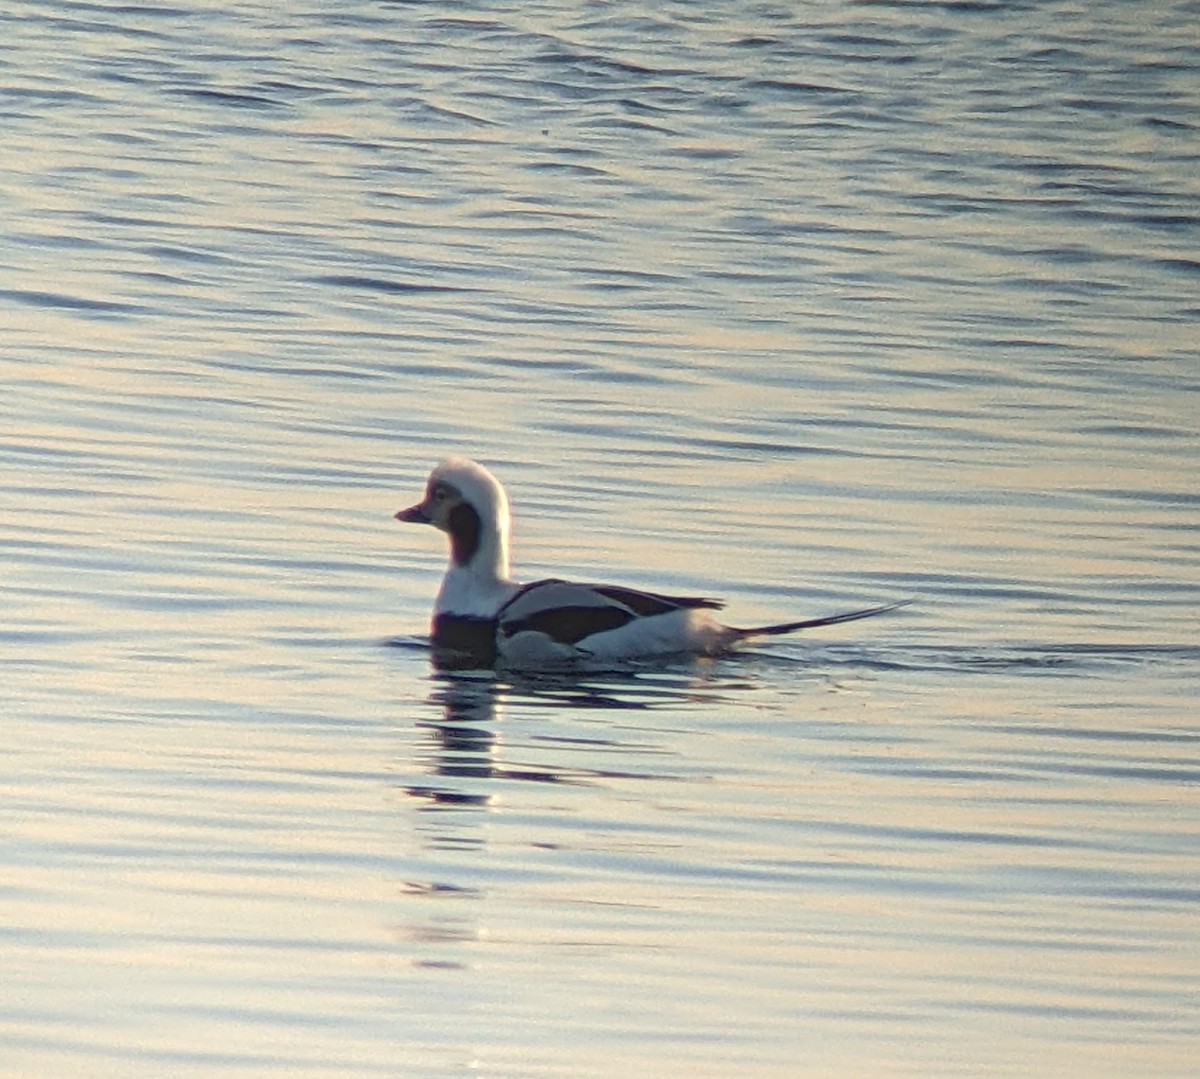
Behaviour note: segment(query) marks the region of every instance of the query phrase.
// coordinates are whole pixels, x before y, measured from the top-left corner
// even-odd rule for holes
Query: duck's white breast
[[[444,575],[434,607],[435,615],[449,614],[475,618],[495,619],[498,611],[518,592],[518,586],[509,581],[480,576],[467,567],[451,566]]]

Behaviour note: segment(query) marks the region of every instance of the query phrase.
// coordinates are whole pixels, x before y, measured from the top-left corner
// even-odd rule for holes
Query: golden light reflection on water
[[[545,1023],[578,1036],[577,1064],[606,1074],[610,1028],[639,1044],[664,1037],[692,1075],[719,1075],[750,1054],[759,1074],[793,1075],[797,1038],[815,1067],[843,1069],[853,1040],[856,1066],[1001,1070],[1014,1055],[1039,1052],[1052,1075],[1123,1060],[1114,1030],[1132,1025],[1146,1032],[1135,1059],[1183,1075],[1183,1007],[1138,1010],[1129,994],[1185,994],[1194,955],[1186,909],[1155,895],[1180,890],[1179,808],[1153,775],[1190,767],[1185,748],[1063,738],[1105,698],[1104,728],[1177,725],[1181,695],[1144,686],[977,680],[969,662],[996,638],[1110,642],[1115,626],[987,605],[952,615],[980,647],[953,654],[944,598],[923,597],[915,620],[820,635],[807,666],[752,665],[643,699],[637,686],[604,689],[629,711],[553,696],[467,694],[467,711],[430,692],[423,655],[380,648],[385,635],[422,632],[444,554],[437,540],[398,533],[388,518],[407,483],[419,483],[437,447],[315,431],[298,459],[294,429],[199,406],[211,383],[161,375],[87,367],[36,369],[34,399],[55,405],[8,428],[42,473],[13,497],[10,521],[52,540],[52,555],[23,553],[21,617],[83,634],[39,651],[52,675],[28,681],[27,715],[40,717],[8,778],[23,856],[5,918],[15,927],[9,970],[60,1010],[84,1012],[104,986],[106,1021],[84,1028],[72,1060],[114,1053],[123,1041],[166,1054],[203,1053],[223,1017],[256,1011],[232,1046],[252,1058],[274,1043],[276,1017],[328,1012],[347,1017],[292,1044],[302,1058],[349,1046],[347,1060],[375,1061],[396,1013],[421,1017],[418,1054],[458,1044],[464,998],[482,1060],[501,1060],[518,1044],[526,1061]],[[849,590],[889,591],[891,574],[961,574],[1022,588],[1038,578],[1083,590],[1088,579],[1117,580],[1144,565],[1147,531],[1169,536],[1177,518],[1169,503],[1112,503],[1081,490],[1178,490],[1179,462],[1147,479],[1143,458],[1095,459],[1072,442],[1050,462],[1005,450],[989,461],[913,460],[912,453],[774,456],[724,449],[647,460],[588,487],[585,455],[538,467],[526,447],[511,455],[523,563],[539,569],[615,567],[636,576],[717,583],[740,616],[830,604]],[[847,641],[887,661],[916,633],[958,669],[943,678],[822,670],[820,647]],[[742,416],[771,421],[772,388],[711,384],[691,390],[734,436]],[[291,382],[269,398],[288,417],[319,415],[322,400],[373,408],[370,393]],[[101,474],[73,473],[79,499],[50,498],[54,447],[104,459]],[[468,392],[485,430],[508,422],[491,392]],[[129,429],[74,425],[94,396]],[[235,397],[263,391],[270,372],[241,372]],[[641,392],[620,391],[616,418],[641,416]],[[1134,930],[1119,892],[1131,882],[1144,917]],[[143,400],[188,414],[187,424],[129,406]],[[716,1023],[720,1054],[687,1048]],[[1123,641],[1155,640],[1156,627],[1118,626]],[[907,404],[936,411],[938,394],[913,393]],[[1065,1015],[1079,1035],[1055,1054]],[[831,427],[796,433],[828,447]],[[361,450],[394,455],[358,469]],[[430,1019],[429,995],[448,1007]]]

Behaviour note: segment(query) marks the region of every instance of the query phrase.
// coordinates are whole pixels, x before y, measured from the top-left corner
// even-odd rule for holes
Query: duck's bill
[[[431,519],[426,512],[423,503],[419,503],[406,509],[401,510],[394,515],[394,518],[399,521],[409,523],[423,523],[427,524],[432,523]]]

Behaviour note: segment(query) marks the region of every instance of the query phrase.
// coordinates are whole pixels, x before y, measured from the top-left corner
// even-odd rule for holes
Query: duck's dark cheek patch
[[[460,503],[452,508],[447,516],[448,533],[450,538],[452,558],[457,565],[466,566],[479,550],[481,526],[480,517],[474,508],[466,503]]]

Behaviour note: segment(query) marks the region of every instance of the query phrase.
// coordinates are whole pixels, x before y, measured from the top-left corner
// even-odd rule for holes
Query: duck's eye
[[[444,502],[447,496],[447,492],[445,488],[441,487],[436,487],[433,492],[433,498],[435,502],[440,503]]]

